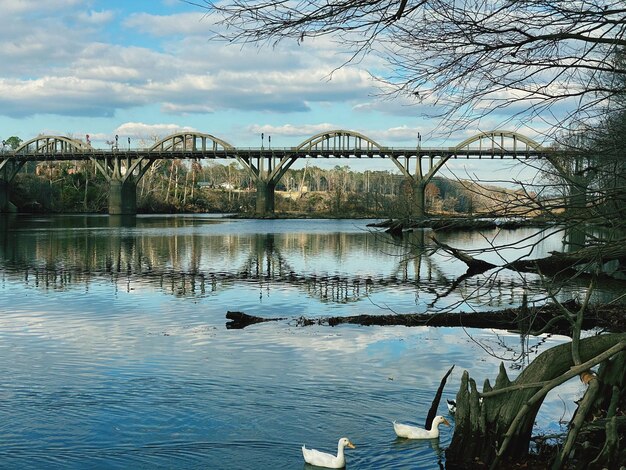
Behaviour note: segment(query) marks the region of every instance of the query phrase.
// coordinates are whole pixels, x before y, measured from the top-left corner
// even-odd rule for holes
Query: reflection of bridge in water
[[[464,140],[455,146],[436,148],[396,148],[384,146],[370,138],[357,132],[345,130],[331,130],[312,136],[296,147],[282,148],[238,148],[219,138],[209,134],[187,132],[170,135],[149,148],[139,149],[116,145],[106,150],[92,148],[89,142],[62,136],[39,136],[24,143],[12,152],[4,149],[0,156],[0,211],[8,210],[8,185],[27,161],[91,161],[109,182],[109,214],[136,214],[136,185],[154,162],[163,159],[236,159],[256,183],[256,214],[263,215],[274,212],[275,188],[288,169],[298,160],[308,158],[384,158],[390,160],[413,187],[415,216],[423,215],[426,211],[424,193],[427,184],[450,159],[462,158],[485,159],[529,159],[546,158],[563,177],[567,175],[559,160],[565,152],[544,147],[531,139],[515,132],[499,130],[481,133]]]
[[[358,231],[316,233],[304,227],[302,232],[255,232],[269,225],[253,221],[239,222],[236,229],[215,219],[189,217],[159,218],[155,225],[154,218],[133,217],[126,220],[103,216],[76,216],[72,217],[5,217],[0,220],[0,281],[15,282],[42,289],[59,290],[110,284],[121,292],[139,289],[159,291],[176,296],[201,297],[216,295],[229,290],[250,293],[251,289],[277,294],[295,289],[310,297],[326,302],[342,303],[355,302],[366,298],[383,305],[385,295],[398,295],[406,309],[419,304],[436,308],[455,299],[471,297],[493,307],[515,304],[526,291],[538,291],[539,279],[533,275],[523,278],[513,275],[459,278],[465,271],[465,265],[432,253],[433,247],[426,232],[421,230],[406,234],[401,241],[391,239],[387,234]],[[287,227],[281,223],[273,228]]]
[[[232,269],[208,269],[199,267],[199,259],[204,255],[193,247],[189,250],[196,257],[187,268],[172,268],[148,261],[149,257],[139,249],[144,241],[134,238],[118,239],[111,245],[106,245],[106,257],[93,264],[88,255],[82,260],[44,262],[47,254],[35,248],[41,258],[28,261],[5,255],[4,267],[0,271],[3,281],[8,279],[46,290],[63,290],[94,283],[109,282],[122,291],[129,292],[139,288],[157,289],[165,293],[181,297],[205,297],[245,285],[265,290],[296,288],[310,296],[325,302],[344,303],[355,302],[380,292],[408,292],[416,296],[427,295],[436,301],[450,294],[455,281],[440,271],[435,260],[424,251],[424,232],[417,232],[418,242],[422,247],[415,245],[395,261],[395,268],[386,274],[298,272],[281,252],[272,234],[253,235],[249,254]],[[474,278],[454,286],[472,293],[477,298],[483,295],[504,305],[519,298],[525,287],[521,280],[513,278],[484,285],[484,279]],[[46,250],[54,252],[60,247],[48,246]]]
[[[262,289],[267,288],[295,287],[320,300],[341,303],[360,300],[379,290],[396,289],[404,289],[428,293],[438,298],[446,297],[436,295],[438,291],[444,292],[445,285],[451,285],[453,281],[449,280],[443,284],[441,279],[417,279],[413,277],[383,276],[356,276],[301,274],[290,272],[255,273],[251,271],[226,272],[154,270],[139,272],[120,271],[100,272],[86,272],[80,269],[35,267],[18,269],[6,267],[0,270],[3,280],[13,279],[41,289],[62,290],[104,280],[127,292],[143,286],[150,288],[157,288],[166,293],[183,297],[204,297],[221,290],[236,287],[239,283],[255,285]],[[526,288],[539,287],[539,282],[533,282],[529,285],[515,280],[499,281],[486,285],[482,277],[463,281],[459,288],[473,291],[473,295],[477,298],[487,296],[494,301],[507,303],[518,299],[520,290]]]

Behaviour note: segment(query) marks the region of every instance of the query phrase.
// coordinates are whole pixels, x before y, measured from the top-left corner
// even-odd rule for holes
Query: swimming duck
[[[447,399],[447,406],[450,413],[451,414],[455,414],[456,410],[456,401],[454,400]]]
[[[302,452],[305,462],[320,467],[332,468],[336,469],[345,467],[346,463],[344,453],[344,448],[347,447],[354,449],[355,445],[351,443],[349,439],[345,437],[338,440],[338,448],[336,456],[329,453],[322,452],[314,449],[306,449],[305,445],[302,446]]]
[[[433,420],[431,429],[429,430],[417,427],[398,423],[394,421],[393,424],[395,433],[399,437],[410,439],[433,439],[439,437],[439,425],[442,423],[450,427],[450,423],[442,416],[436,416]]]

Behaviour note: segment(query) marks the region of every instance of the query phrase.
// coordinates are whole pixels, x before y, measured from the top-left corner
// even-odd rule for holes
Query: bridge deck
[[[138,158],[158,159],[230,159],[240,157],[244,158],[281,159],[286,157],[305,158],[386,158],[393,157],[397,158],[406,157],[446,158],[491,159],[499,158],[520,159],[548,157],[562,152],[546,149],[539,150],[527,149],[470,149],[460,150],[453,148],[387,148],[368,150],[354,149],[350,150],[277,148],[268,149],[260,148],[231,148],[233,149],[187,150],[113,149],[109,150],[97,149],[86,149],[67,151],[44,152],[23,150],[19,152],[7,151],[0,152],[0,157],[26,161],[67,160],[80,160],[118,158],[140,159]]]

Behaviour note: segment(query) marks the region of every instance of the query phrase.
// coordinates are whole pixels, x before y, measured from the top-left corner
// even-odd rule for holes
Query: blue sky
[[[309,40],[301,44],[286,41],[273,48],[233,45],[211,40],[214,25],[208,11],[180,0],[125,1],[37,0],[0,0],[3,22],[0,32],[0,135],[4,138],[15,135],[27,141],[39,134],[67,135],[82,139],[88,133],[95,147],[103,146],[117,134],[124,143],[129,137],[135,146],[186,129],[212,134],[238,147],[260,146],[260,135],[271,136],[273,147],[294,146],[316,133],[331,129],[348,129],[358,131],[389,147],[407,147],[416,145],[418,131],[423,137],[422,146],[454,145],[478,130],[474,127],[445,140],[429,137],[437,128],[437,120],[422,117],[424,113],[436,111],[401,98],[392,100],[381,98],[379,85],[368,72],[382,70],[384,64],[374,56],[336,70],[347,58],[347,52],[329,38]],[[496,129],[506,116],[493,115],[481,123],[481,130]],[[394,172],[393,165],[382,165]]]

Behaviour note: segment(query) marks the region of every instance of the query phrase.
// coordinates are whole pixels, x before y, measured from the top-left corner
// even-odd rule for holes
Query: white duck
[[[443,423],[444,424],[450,426],[450,423],[442,416],[436,416],[433,420],[431,429],[429,430],[417,427],[398,423],[394,420],[393,424],[395,433],[399,437],[410,439],[433,439],[439,437],[439,425]]]
[[[456,412],[456,401],[454,400],[447,399],[447,406],[450,413],[451,414],[455,414]]]
[[[347,447],[354,449],[355,445],[351,443],[349,439],[343,436],[338,442],[338,448],[336,456],[329,453],[322,452],[314,449],[307,449],[304,444],[302,447],[302,452],[305,462],[320,467],[333,468],[335,469],[340,468],[344,468],[346,464],[344,453],[344,448]]]

